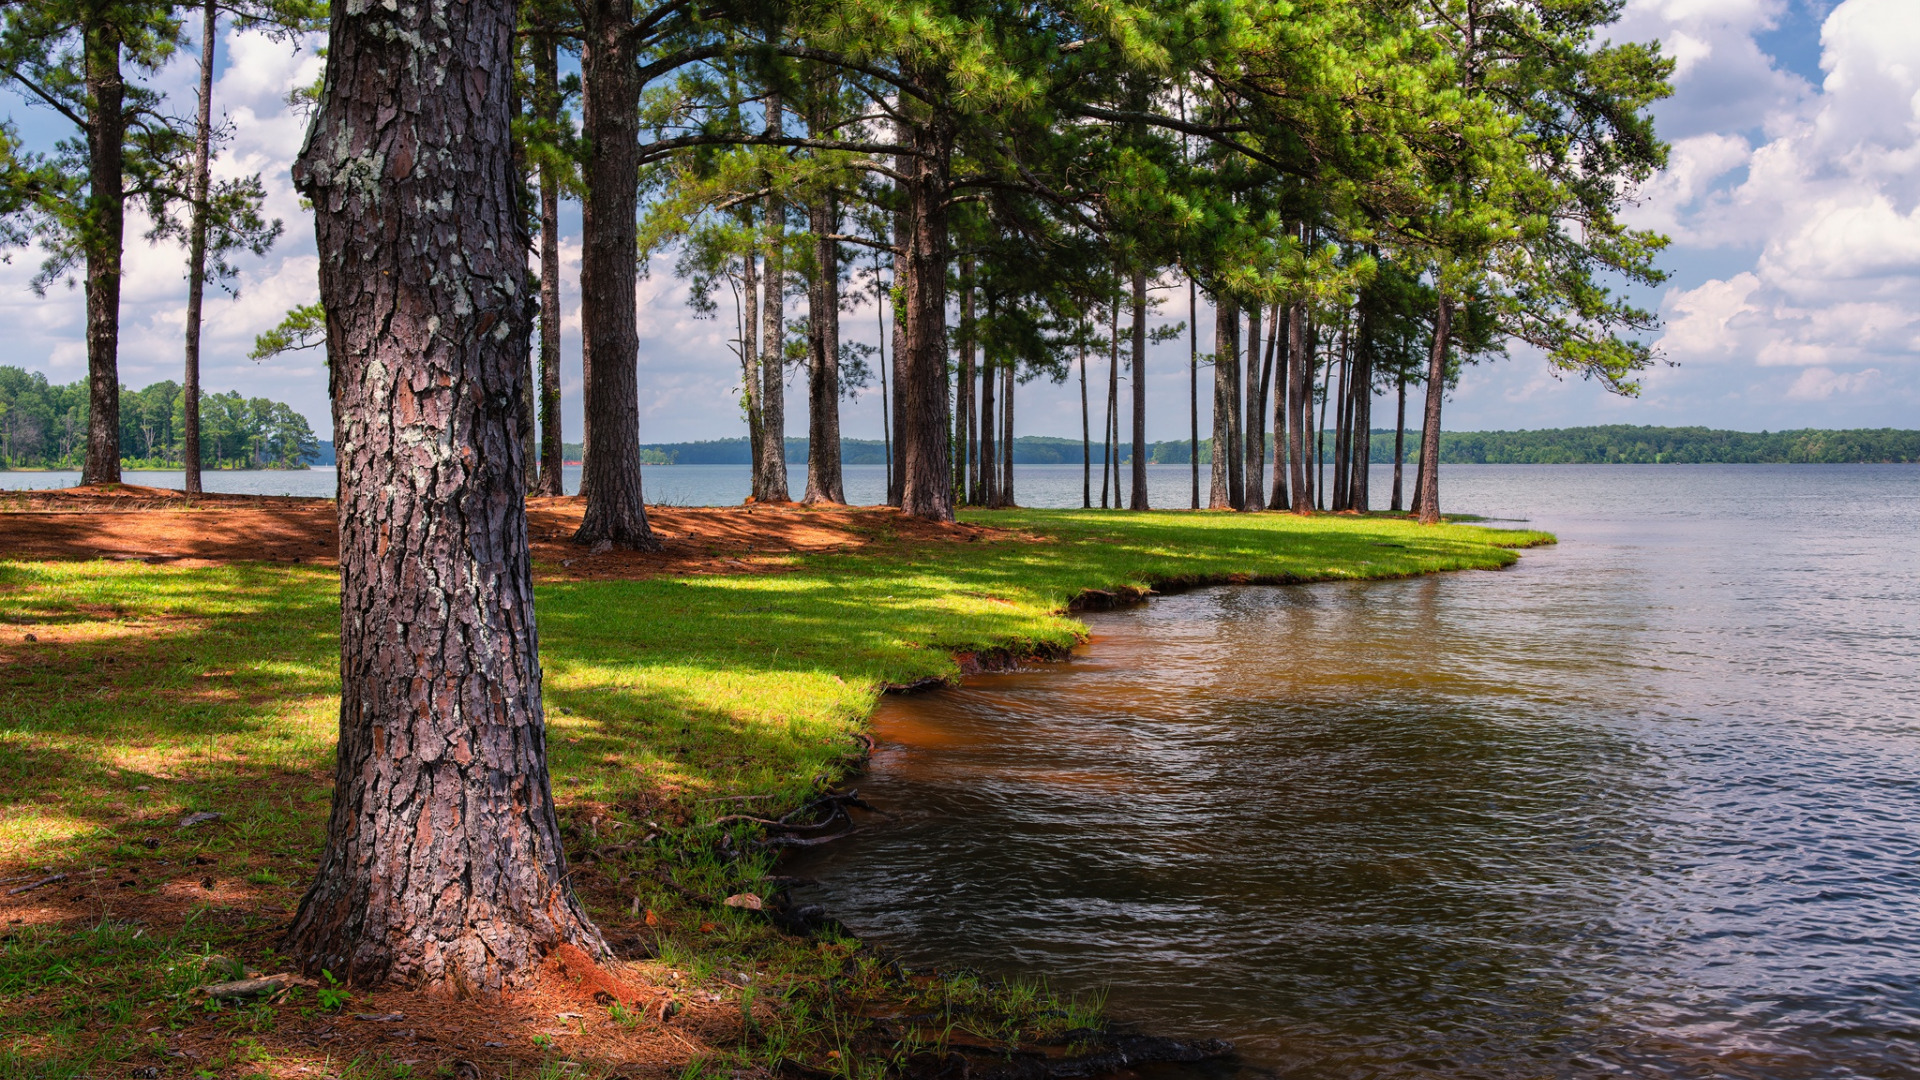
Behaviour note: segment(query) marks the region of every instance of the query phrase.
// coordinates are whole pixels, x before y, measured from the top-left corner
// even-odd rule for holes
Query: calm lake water
[[[1385,583],[1204,590],[1089,619],[1094,639],[1070,661],[885,703],[866,798],[895,816],[790,864],[822,883],[804,891],[857,931],[921,963],[1048,979],[1056,989],[1108,993],[1112,1013],[1159,1031],[1235,1039],[1246,1072],[1291,1077],[1913,1077],[1920,1071],[1920,469],[1910,466],[1448,467],[1444,505],[1550,528],[1562,539],[1508,569]]]

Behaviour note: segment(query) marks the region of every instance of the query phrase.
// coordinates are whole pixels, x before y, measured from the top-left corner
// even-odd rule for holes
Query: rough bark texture
[[[756,502],[764,499],[764,475],[761,466],[764,423],[761,401],[762,394],[761,363],[759,348],[759,282],[758,259],[756,252],[749,249],[742,259],[742,301],[740,349],[744,397],[747,416],[752,467],[750,471],[750,495]],[[751,210],[742,207],[742,223],[751,229],[752,219]]]
[[[1014,484],[1014,394],[1016,382],[1016,365],[1011,359],[1002,369],[1002,389],[1001,476],[998,490],[999,500],[998,505],[1004,508],[1017,506]]]
[[[1305,304],[1296,303],[1291,306],[1288,330],[1288,398],[1289,404],[1288,447],[1291,481],[1291,510],[1303,513],[1311,509],[1306,466],[1304,435],[1309,419],[1306,325]]]
[[[785,356],[784,292],[786,281],[784,254],[786,201],[777,191],[766,197],[761,343],[761,410],[763,427],[759,465],[761,473],[762,501],[790,502],[785,450]],[[782,134],[783,103],[778,94],[773,94],[766,105],[766,135]]]
[[[1429,361],[1419,475],[1419,523],[1431,525],[1440,522],[1438,472],[1442,403],[1445,391],[1445,363],[1450,337],[1450,304],[1443,298],[1436,307],[1434,332]]]
[[[582,53],[582,69],[590,122],[585,204],[591,207],[590,228],[583,228],[582,323],[589,347],[585,404],[593,435],[581,481],[587,509],[573,541],[588,545],[603,541],[634,550],[656,550],[660,544],[648,525],[643,499],[639,444],[637,372],[638,347],[636,313],[639,78],[634,49],[631,0],[592,0],[583,7],[587,17]]]
[[[1131,459],[1131,489],[1130,509],[1137,511],[1148,510],[1146,434],[1145,428],[1146,416],[1147,286],[1146,275],[1143,270],[1135,270],[1132,280],[1132,407],[1131,440],[1133,448]]]
[[[1288,461],[1288,433],[1289,374],[1288,351],[1282,343],[1287,332],[1284,307],[1276,302],[1273,309],[1269,348],[1275,357],[1272,392],[1273,438],[1274,445],[1272,458],[1271,487],[1267,503],[1269,510],[1284,510],[1289,508]]]
[[[1403,486],[1404,440],[1406,421],[1406,382],[1404,374],[1397,381],[1397,414],[1395,434],[1392,490],[1389,509],[1396,512],[1404,510]]]
[[[978,456],[979,438],[975,390],[976,362],[975,291],[973,287],[973,261],[969,258],[961,261],[962,294],[960,300],[961,333],[959,362],[956,383],[956,445],[963,457],[958,472],[958,497],[969,503],[978,504],[980,470]]]
[[[946,279],[949,257],[948,180],[953,138],[946,119],[937,114],[913,128],[913,145],[919,153],[911,162],[907,185],[909,228],[905,361],[897,389],[902,400],[903,426],[900,432],[901,506],[908,515],[928,520],[951,521],[954,517],[946,360]]]
[[[981,363],[980,399],[980,479],[976,495],[980,505],[991,507],[997,505],[998,477],[997,390],[995,381],[997,370],[990,347],[983,352]]]
[[[1348,470],[1351,433],[1351,415],[1350,378],[1351,372],[1350,339],[1344,323],[1340,335],[1339,356],[1339,375],[1336,383],[1337,403],[1335,410],[1335,442],[1333,454],[1332,510],[1341,511],[1348,510],[1349,480]]]
[[[1118,506],[1118,478],[1117,469],[1118,439],[1117,418],[1119,354],[1118,349],[1118,307],[1116,303],[1110,310],[1110,332],[1109,381],[1103,433],[1104,446],[1101,509]]]
[[[1086,372],[1086,346],[1083,323],[1083,330],[1079,353],[1079,383],[1082,418],[1083,450],[1083,508],[1091,508],[1091,480],[1090,419]]]
[[[1353,440],[1349,508],[1364,513],[1370,509],[1371,412],[1373,392],[1372,351],[1367,344],[1369,337],[1363,332],[1360,347],[1355,350],[1355,369],[1351,383],[1353,399],[1351,428]]]
[[[562,323],[560,289],[559,220],[559,182],[550,163],[543,159],[538,176],[540,204],[540,262],[539,415],[541,440],[539,477],[535,489],[537,494],[553,496],[564,495],[564,455],[560,376]],[[557,37],[542,37],[534,51],[535,105],[543,125],[550,131],[558,124],[559,102]]]
[[[809,384],[809,441],[807,486],[802,502],[809,504],[845,504],[840,442],[839,301],[837,243],[828,238],[835,230],[838,214],[831,193],[822,192],[810,210],[815,241],[816,272],[809,299],[809,336],[812,355]]]
[[[203,494],[199,407],[200,389],[200,356],[208,230],[208,205],[211,141],[211,100],[216,53],[218,11],[215,0],[206,0],[203,6],[201,54],[195,134],[193,171],[190,188],[191,211],[188,279],[182,403],[183,423],[182,440],[183,488],[187,496]]]
[[[1262,367],[1261,311],[1257,303],[1248,311],[1245,373],[1247,384],[1244,394],[1245,417],[1242,427],[1242,482],[1239,509],[1250,512],[1263,509],[1265,504],[1261,490],[1265,456],[1264,417],[1265,389],[1270,370]]]
[[[1198,510],[1201,504],[1200,468],[1198,446],[1199,429],[1198,416],[1198,361],[1197,338],[1197,286],[1190,277],[1189,284],[1190,383],[1190,431],[1191,509]]]
[[[335,794],[321,863],[280,948],[308,972],[326,971],[355,985],[395,983],[467,995],[492,994],[522,982],[551,948],[567,942],[601,956],[607,949],[566,885],[566,867],[549,787],[523,485],[521,369],[529,350],[525,227],[515,205],[516,177],[509,142],[511,0],[444,0],[386,9],[363,1],[334,7],[322,102],[294,170],[298,186],[314,202],[340,458],[341,706]]]
[[[1208,503],[1210,509],[1232,509],[1232,464],[1237,455],[1233,435],[1234,396],[1233,391],[1233,370],[1237,360],[1232,327],[1238,316],[1237,311],[1229,302],[1221,301],[1216,304],[1213,421],[1213,446]]]
[[[891,424],[888,500],[891,506],[901,506],[905,472],[906,384],[908,377],[908,330],[912,315],[905,310],[896,312],[892,332],[892,387],[885,406]],[[894,293],[904,299],[908,294],[914,228],[906,192],[902,190],[900,202],[892,217],[893,241]],[[895,170],[902,177],[911,177],[916,167],[914,155],[895,155]],[[900,120],[896,125],[897,141],[904,146],[914,139],[914,128]],[[910,183],[902,182],[902,188],[911,187]]]
[[[88,198],[89,219],[84,228],[89,405],[87,446],[83,474],[83,484],[120,483],[119,408],[117,366],[118,324],[124,227],[125,82],[120,67],[120,39],[117,30],[105,19],[84,28],[84,76],[90,103],[87,133],[89,157]]]

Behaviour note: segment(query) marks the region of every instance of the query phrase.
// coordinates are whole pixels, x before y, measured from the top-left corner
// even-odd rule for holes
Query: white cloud
[[[1874,388],[1880,380],[1881,372],[1873,368],[1851,374],[1839,373],[1823,366],[1804,370],[1788,390],[1786,395],[1789,399],[1803,401],[1816,401],[1829,399],[1837,395],[1844,396],[1858,395]]]

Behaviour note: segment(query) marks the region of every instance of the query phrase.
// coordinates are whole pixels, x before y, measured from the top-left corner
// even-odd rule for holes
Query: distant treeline
[[[84,458],[88,416],[86,383],[51,384],[43,374],[0,365],[0,469],[41,468],[80,468]],[[203,393],[200,400],[202,463],[205,468],[303,468],[319,449],[306,418],[286,404],[263,398],[244,398],[238,392]],[[137,391],[120,388],[120,446],[125,468],[179,466],[184,396],[180,384],[167,380]]]
[[[1806,430],[1755,433],[1692,427],[1614,426],[1491,432],[1443,432],[1441,461],[1450,464],[1857,463],[1920,463],[1920,431],[1896,429]],[[647,464],[750,465],[748,439],[743,438],[644,445],[642,458]],[[1073,465],[1082,462],[1082,443],[1075,439],[1023,435],[1014,440],[1014,463]],[[882,465],[887,460],[881,440],[842,440],[844,463]],[[1184,440],[1149,443],[1149,463],[1186,465],[1191,459],[1191,442]],[[1392,429],[1372,431],[1371,461],[1391,464],[1394,436]],[[787,438],[786,455],[790,464],[805,464],[808,440]],[[1418,430],[1405,434],[1407,460],[1417,459]],[[1202,439],[1199,446],[1201,463],[1211,464],[1211,439]],[[1104,447],[1096,441],[1090,450],[1094,464],[1105,463]],[[1121,462],[1131,462],[1132,445],[1122,444],[1115,455]],[[566,444],[567,461],[579,460],[579,444]],[[1326,432],[1327,448],[1331,452],[1332,432]]]

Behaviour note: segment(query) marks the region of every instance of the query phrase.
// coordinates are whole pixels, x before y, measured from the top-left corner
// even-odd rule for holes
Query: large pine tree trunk
[[[1238,317],[1237,309],[1229,302],[1222,300],[1216,302],[1213,421],[1213,451],[1208,506],[1212,509],[1227,509],[1233,506],[1232,489],[1233,466],[1238,454],[1233,436],[1234,398],[1232,382],[1237,355],[1234,327]]]
[[[124,230],[125,81],[120,67],[120,36],[110,20],[103,18],[84,27],[84,75],[90,106],[88,114],[88,231],[84,239],[88,369],[88,429],[82,482],[90,485],[121,482],[117,352]]]
[[[1401,512],[1405,507],[1403,495],[1404,439],[1406,427],[1406,378],[1404,372],[1397,379],[1397,413],[1394,446],[1393,477],[1389,511]]]
[[[1438,473],[1442,403],[1445,391],[1445,362],[1450,339],[1450,304],[1443,298],[1436,307],[1434,332],[1429,361],[1418,486],[1418,520],[1423,524],[1438,524],[1440,520]]]
[[[1339,373],[1335,384],[1337,399],[1335,410],[1335,442],[1333,453],[1332,509],[1336,511],[1348,510],[1349,477],[1347,471],[1351,432],[1349,378],[1351,373],[1350,340],[1346,326],[1343,321],[1339,342]]]
[[[1131,440],[1132,444],[1130,509],[1141,512],[1149,509],[1147,482],[1146,404],[1147,286],[1145,270],[1135,269],[1132,281],[1132,409]]]
[[[1349,508],[1365,514],[1370,510],[1371,416],[1373,390],[1372,354],[1367,337],[1363,332],[1360,345],[1355,351],[1355,369],[1352,381],[1353,408],[1352,431],[1353,443],[1349,500]]]
[[[936,521],[954,520],[947,368],[946,285],[949,258],[948,175],[954,137],[947,120],[937,112],[928,121],[914,126],[914,146],[919,152],[910,165],[907,187],[910,235],[906,297],[907,323],[902,383],[898,388],[902,399],[904,428],[901,432],[901,507],[910,516]]]
[[[189,245],[189,284],[184,355],[182,456],[184,493],[191,497],[202,494],[199,409],[200,385],[200,355],[208,233],[211,121],[211,98],[216,54],[218,9],[215,0],[206,0],[203,7],[201,55],[191,188],[191,215]]]
[[[808,504],[845,504],[840,445],[839,307],[837,243],[828,237],[835,231],[838,214],[831,191],[823,191],[810,209],[814,236],[816,272],[809,304],[809,336],[813,354],[809,386],[809,440],[807,486],[803,501]]]
[[[589,0],[581,61],[589,125],[585,204],[591,209],[583,234],[582,302],[586,365],[585,411],[592,419],[582,484],[587,507],[573,541],[590,545],[602,541],[637,550],[657,550],[644,507],[639,449],[636,298],[639,77],[632,38],[632,0]]]
[[[560,183],[550,162],[544,155],[538,170],[540,209],[540,305],[539,372],[540,470],[535,493],[550,496],[564,495],[564,445],[561,412],[561,336],[562,324],[560,286],[559,221]],[[557,36],[545,35],[534,46],[534,103],[542,126],[549,131],[556,130],[559,120],[558,49]]]
[[[761,344],[762,388],[761,404],[762,428],[760,467],[763,501],[790,502],[786,463],[784,391],[785,383],[785,341],[784,294],[785,282],[784,245],[786,202],[777,191],[766,198]],[[766,109],[766,134],[775,135],[782,133],[783,104],[778,93],[769,97]]]
[[[892,328],[892,386],[886,404],[891,424],[891,453],[889,471],[888,503],[896,507],[902,506],[905,477],[906,384],[908,375],[908,327],[911,317],[906,311],[914,227],[906,192],[901,190],[898,204],[892,216],[894,292],[901,300]],[[913,176],[917,160],[912,154],[895,155],[895,171],[902,177]],[[896,134],[900,145],[910,144],[914,137],[914,127],[903,120],[896,122]],[[911,183],[899,181],[904,190]]]
[[[318,871],[280,947],[302,967],[366,986],[388,982],[464,995],[489,995],[525,981],[547,951],[564,942],[604,956],[605,945],[571,893],[549,786],[524,496],[519,380],[529,341],[525,234],[509,142],[510,52],[514,20],[511,0],[434,0],[410,6],[335,10],[320,108],[294,170],[301,191],[314,203],[340,459],[341,709],[334,800]]]

